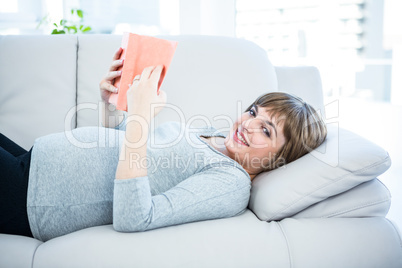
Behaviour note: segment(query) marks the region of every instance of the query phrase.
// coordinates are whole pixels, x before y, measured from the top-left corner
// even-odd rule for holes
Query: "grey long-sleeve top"
[[[32,152],[28,191],[27,208],[30,227],[35,238],[44,241],[85,228],[113,223],[114,228],[118,231],[129,232],[140,231],[197,221],[235,216],[244,212],[248,204],[251,184],[249,175],[238,163],[220,153],[205,143],[199,136],[220,136],[214,128],[191,129],[177,123],[167,123],[154,130],[147,142],[147,159],[140,159],[134,154],[129,159],[133,165],[145,165],[148,170],[148,176],[116,181],[115,176],[121,143],[125,135],[124,131],[112,129],[93,127],[78,128],[70,132],[64,132],[45,136],[36,140]]]

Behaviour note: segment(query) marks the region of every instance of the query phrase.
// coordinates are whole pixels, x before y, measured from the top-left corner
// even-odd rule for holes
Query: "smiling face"
[[[284,122],[284,118],[279,117],[271,117],[268,109],[254,104],[248,111],[242,114],[242,115],[234,124],[229,135],[225,138],[225,144],[228,156],[237,161],[251,176],[259,173],[264,170],[268,169],[272,161],[272,160],[284,145],[286,141],[283,131]]]
[[[325,123],[321,117],[313,107],[305,102],[299,97],[283,92],[272,92],[260,96],[234,124],[230,134],[225,140],[225,153],[240,164],[249,174],[252,179],[257,174],[263,171],[269,171],[294,161],[315,149],[323,143],[327,135],[327,131]]]

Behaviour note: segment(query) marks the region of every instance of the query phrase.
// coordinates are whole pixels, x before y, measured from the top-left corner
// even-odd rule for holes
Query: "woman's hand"
[[[105,105],[101,105],[102,113],[101,111],[102,117],[102,125],[105,127],[114,128],[122,122],[124,118],[123,112],[115,109],[115,106],[109,103],[109,98],[112,93],[117,93],[118,89],[113,86],[115,79],[121,76],[121,71],[116,70],[123,65],[123,61],[119,59],[123,50],[124,49],[120,48],[114,54],[112,63],[107,74],[101,81],[99,85],[101,98],[104,104]]]
[[[147,155],[147,144],[150,122],[158,112],[166,104],[166,94],[162,91],[158,92],[158,85],[163,68],[163,66],[148,67],[143,70],[142,74],[135,77],[132,84],[127,92],[127,98],[128,114],[125,138],[120,151],[120,157],[116,172],[116,179],[127,179],[147,176],[147,167],[143,165],[132,165],[132,156],[136,156],[139,159],[146,159]],[[158,107],[160,109],[154,109]]]
[[[112,63],[106,75],[101,81],[99,85],[101,98],[104,103],[109,104],[109,98],[112,93],[117,93],[118,89],[117,88],[113,86],[115,79],[121,76],[121,71],[117,71],[117,69],[123,65],[123,60],[119,60],[121,54],[123,50],[121,47],[114,54]]]
[[[142,116],[146,119],[152,119],[162,110],[166,103],[166,93],[160,90],[158,95],[158,85],[162,71],[163,71],[163,66],[152,66],[144,69],[141,75],[137,75],[134,79],[132,84],[127,92],[127,98],[128,114],[131,115],[135,114]]]

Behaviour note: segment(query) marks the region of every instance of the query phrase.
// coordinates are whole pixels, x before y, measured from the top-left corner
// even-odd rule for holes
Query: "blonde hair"
[[[284,145],[274,156],[265,171],[269,171],[291,162],[299,158],[315,149],[324,142],[327,134],[327,129],[323,120],[313,107],[305,102],[300,98],[290,94],[282,92],[272,92],[261,96],[245,110],[248,111],[255,105],[265,108],[271,117],[276,118],[277,122],[283,121],[283,132],[286,140]]]

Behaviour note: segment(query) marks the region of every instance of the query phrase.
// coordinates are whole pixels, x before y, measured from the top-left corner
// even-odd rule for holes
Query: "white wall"
[[[216,35],[234,37],[235,35],[235,0],[180,0],[179,9],[180,7],[180,34],[186,34]]]

